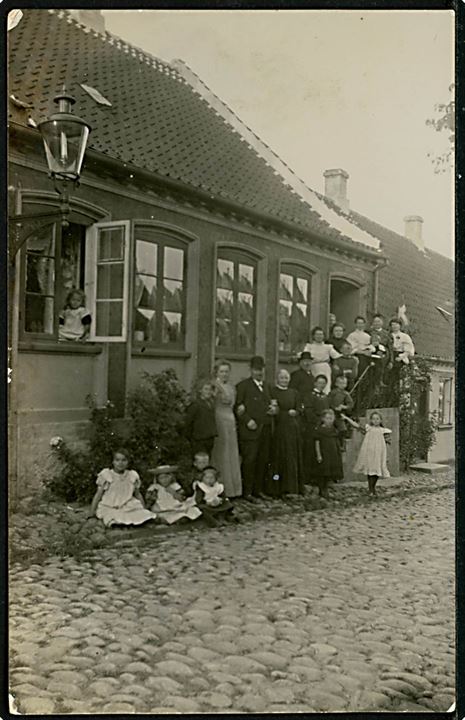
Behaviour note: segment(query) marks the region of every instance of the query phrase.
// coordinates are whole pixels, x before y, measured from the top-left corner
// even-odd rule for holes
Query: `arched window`
[[[57,339],[58,331],[59,314],[63,307],[67,295],[72,288],[84,289],[85,238],[86,226],[71,222],[67,228],[62,228],[59,222],[57,223],[47,225],[30,236],[24,245],[23,278],[23,333],[29,337]]]
[[[279,334],[278,345],[280,353],[293,353],[301,350],[309,338],[310,322],[311,272],[295,265],[287,264],[281,266],[279,285]]]
[[[142,343],[154,346],[166,346],[183,349],[185,333],[185,288],[186,266],[186,243],[164,230],[153,227],[139,228],[135,227],[135,269],[134,292],[134,312],[133,327],[135,344]]]
[[[216,273],[216,347],[223,352],[251,354],[255,351],[256,331],[256,299],[257,277],[257,262],[247,255],[231,249],[220,249],[218,253]]]

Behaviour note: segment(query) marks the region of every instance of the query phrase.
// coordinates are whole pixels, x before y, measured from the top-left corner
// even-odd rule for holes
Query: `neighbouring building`
[[[19,255],[21,269],[18,413],[18,476],[24,492],[36,476],[34,468],[56,433],[70,440],[85,438],[89,415],[86,398],[90,393],[101,403],[111,399],[124,417],[126,393],[138,382],[141,372],[173,367],[187,390],[196,376],[209,373],[216,358],[225,356],[233,362],[233,381],[247,374],[248,360],[254,353],[265,356],[270,379],[279,363],[287,361],[308,339],[311,327],[319,323],[327,328],[330,298],[337,298],[349,317],[372,310],[382,255],[377,237],[348,221],[311,191],[181,62],[166,63],[112,35],[80,23],[66,10],[25,10],[22,20],[9,34],[9,184],[18,211],[31,212],[58,207],[58,199],[49,181],[37,123],[53,110],[53,96],[65,86],[76,98],[76,112],[93,126],[79,189],[72,195],[70,225],[66,232],[57,224],[33,235]],[[93,320],[89,343],[58,342],[58,315],[69,287],[83,288]]]
[[[331,207],[337,209],[358,226],[379,239],[383,253],[388,262],[379,274],[374,308],[384,314],[387,319],[396,316],[399,306],[404,306],[409,325],[408,330],[413,338],[417,353],[431,362],[432,372],[431,390],[424,398],[420,411],[424,413],[435,413],[437,424],[436,441],[427,458],[433,462],[447,462],[455,459],[455,367],[454,363],[455,353],[454,327],[455,323],[455,268],[452,260],[425,247],[422,234],[423,218],[415,215],[404,217],[405,235],[401,235],[350,209],[347,191],[348,173],[342,169],[325,171],[325,195]]]

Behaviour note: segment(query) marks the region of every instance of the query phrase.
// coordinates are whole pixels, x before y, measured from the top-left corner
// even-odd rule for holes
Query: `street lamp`
[[[42,122],[38,126],[44,144],[45,154],[49,171],[49,175],[54,182],[55,189],[60,198],[60,211],[51,213],[19,214],[10,217],[9,248],[11,263],[18,251],[30,235],[45,224],[51,224],[60,218],[63,226],[68,227],[69,205],[68,185],[70,181],[75,187],[79,182],[80,174],[91,126],[79,117],[71,113],[71,107],[76,101],[63,87],[63,92],[54,98],[54,102],[58,104],[58,111]]]
[[[71,113],[71,106],[76,101],[63,89],[62,93],[53,99],[58,105],[58,111],[38,125],[43,140],[49,173],[60,199],[59,211],[27,214],[12,214],[8,220],[9,278],[8,318],[9,352],[9,391],[8,395],[9,431],[8,435],[9,459],[10,499],[14,502],[17,494],[18,421],[17,403],[20,284],[20,263],[17,259],[18,252],[27,240],[37,231],[60,220],[63,227],[67,227],[70,210],[68,188],[70,182],[74,186],[78,185],[83,160],[91,127],[82,119]],[[18,187],[16,200],[20,202],[20,191]]]

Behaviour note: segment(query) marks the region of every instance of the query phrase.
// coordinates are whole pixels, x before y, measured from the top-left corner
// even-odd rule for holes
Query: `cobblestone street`
[[[14,564],[10,577],[10,686],[21,713],[310,712],[314,711],[429,710],[446,711],[454,700],[454,493],[451,487],[403,498],[399,496],[356,507],[334,507],[226,528],[195,530],[159,537],[137,548],[133,540],[124,548],[105,549],[87,561],[54,558],[28,568]]]

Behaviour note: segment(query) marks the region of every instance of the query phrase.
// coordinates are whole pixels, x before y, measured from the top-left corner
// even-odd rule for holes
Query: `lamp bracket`
[[[69,226],[68,218],[70,213],[69,197],[66,180],[60,188],[55,179],[55,189],[60,198],[60,207],[59,211],[25,214],[19,214],[12,216],[8,219],[9,226],[8,230],[9,246],[9,260],[13,263],[18,252],[30,236],[35,232],[55,223],[56,221],[61,220],[61,225],[65,228]]]

